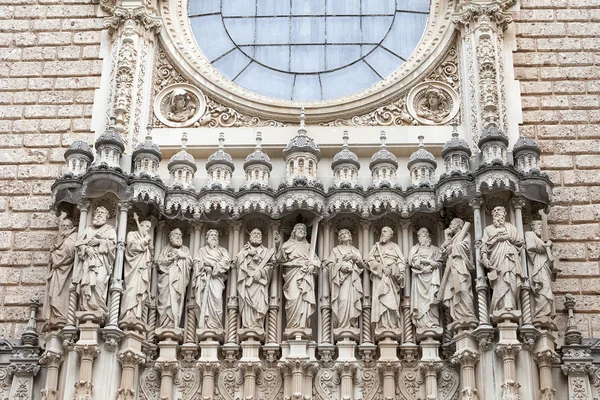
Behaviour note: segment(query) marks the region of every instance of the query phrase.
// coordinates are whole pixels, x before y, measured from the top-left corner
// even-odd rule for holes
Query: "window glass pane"
[[[393,21],[393,17],[387,17],[379,16],[375,17],[362,17],[362,43],[380,43],[384,38],[390,29]]]
[[[291,47],[291,71],[294,72],[304,73],[309,72],[319,72],[324,70],[324,60],[325,56],[324,51],[325,46],[319,45],[309,46],[295,45]]]
[[[325,69],[327,70],[336,69],[347,65],[357,60],[361,57],[360,50],[360,46],[356,45],[326,45],[326,62]]]
[[[267,66],[284,71],[289,71],[289,67],[290,51],[289,46],[256,46],[256,60]]]
[[[395,11],[395,1],[370,0],[362,0],[362,14],[386,14],[393,15]],[[399,0],[400,2],[403,0]]]
[[[360,17],[327,17],[327,43],[360,43],[361,39],[360,22]]]
[[[236,44],[240,45],[254,44],[255,26],[256,18],[225,18],[224,21],[225,27],[231,38]]]
[[[427,18],[427,14],[404,13],[398,12],[396,15],[396,19],[389,34],[387,36],[383,43],[384,46],[396,54],[406,59],[407,59],[417,45],[423,34]]]
[[[256,22],[257,27],[256,44],[289,44],[290,22],[290,17],[282,17],[280,18],[258,18]]]
[[[296,75],[296,80],[294,86],[293,100],[300,101],[321,100],[321,89],[319,80],[319,76],[316,74],[312,74],[310,75]]]
[[[211,61],[225,53],[227,51],[234,47],[226,32],[220,15],[212,15],[208,16],[196,17],[190,19],[191,28],[201,50],[208,60]]]
[[[256,15],[256,0],[223,0],[222,11],[224,17],[231,16],[252,16]]]
[[[190,0],[188,4],[188,12],[190,16],[193,15],[213,13],[217,13],[220,12],[220,4],[221,0]]]
[[[370,67],[363,62],[359,62],[337,71],[321,74],[321,79],[323,90],[323,99],[331,99],[347,95],[364,89],[378,82],[380,79]]]
[[[430,8],[430,0],[397,0],[397,10],[404,10],[424,12],[428,12]]]
[[[398,68],[401,64],[402,60],[385,50],[380,47],[378,47],[371,53],[365,58],[365,60],[381,77],[385,78]]]
[[[279,72],[266,68],[253,62],[249,67],[245,69],[235,81],[237,83],[249,90],[268,96],[283,99],[291,99],[291,95],[294,75],[287,73]]]
[[[251,60],[238,49],[237,48],[232,51],[228,53],[221,58],[214,62],[214,66],[218,69],[228,78],[232,80],[246,67]]]
[[[325,42],[325,22],[323,17],[294,17],[292,20],[292,44],[298,44],[313,43],[320,44]]]
[[[292,11],[293,15],[325,15],[325,0],[292,0]],[[281,0],[283,2],[285,1]]]
[[[257,9],[258,15],[266,15],[270,16],[281,15],[290,15],[289,1],[279,0],[257,0]],[[222,1],[228,1],[224,0]]]
[[[334,15],[346,14],[360,15],[360,0],[327,0],[327,15]],[[390,1],[388,0],[380,0],[383,1]]]

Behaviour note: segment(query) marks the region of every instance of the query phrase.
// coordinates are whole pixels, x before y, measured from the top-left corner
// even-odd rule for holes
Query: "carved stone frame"
[[[257,94],[234,83],[221,74],[204,56],[198,46],[192,33],[187,12],[188,0],[166,0],[160,4],[160,12],[165,28],[160,33],[160,39],[169,58],[173,64],[193,85],[197,85],[203,92],[226,105],[235,105],[237,110],[265,120],[273,120],[289,122],[296,121],[300,107],[305,107],[310,123],[317,123],[364,114],[393,101],[395,96],[425,79],[427,74],[441,58],[452,44],[455,29],[451,19],[455,8],[455,0],[432,0],[429,19],[423,36],[415,51],[398,69],[383,80],[372,86],[354,94],[331,100],[304,102],[276,99]]]

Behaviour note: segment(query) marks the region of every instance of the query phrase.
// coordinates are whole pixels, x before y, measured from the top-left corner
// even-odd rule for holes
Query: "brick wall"
[[[554,204],[550,211],[551,237],[560,260],[558,267],[562,269],[554,286],[559,309],[563,309],[564,294],[570,292],[576,295],[579,326],[585,336],[600,337],[600,273],[599,269],[600,245],[600,0],[521,0],[521,11],[514,13],[516,24],[518,49],[514,56],[516,77],[521,83],[523,114],[522,135],[534,137],[542,148],[542,165],[554,183]],[[562,315],[558,322],[564,327],[565,321]]]
[[[19,335],[28,316],[27,303],[32,294],[43,295],[48,253],[56,234],[56,219],[50,209],[50,188],[62,167],[64,150],[76,138],[90,139],[90,126],[94,89],[99,86],[101,63],[99,57],[102,20],[96,17],[98,5],[86,0],[0,0],[0,337],[13,338]]]

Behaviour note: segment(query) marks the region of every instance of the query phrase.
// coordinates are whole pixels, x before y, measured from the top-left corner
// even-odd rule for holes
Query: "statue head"
[[[418,230],[417,235],[419,244],[422,245],[427,246],[431,245],[431,239],[430,234],[427,228],[423,227]]]
[[[294,227],[291,236],[294,240],[301,241],[305,240],[307,232],[306,231],[306,225],[302,223],[297,223]]]
[[[338,234],[338,240],[340,244],[351,244],[352,242],[352,236],[349,230],[347,229],[341,229]]]
[[[449,233],[453,236],[460,231],[463,227],[465,223],[462,219],[458,218],[454,218],[451,222],[449,226]]]
[[[151,222],[146,220],[139,222],[139,224],[140,234],[145,235],[149,234],[151,227]]]
[[[393,235],[393,229],[388,226],[382,228],[380,236],[380,241],[383,245],[384,244],[388,242],[392,239]]]
[[[176,228],[177,229],[172,230],[169,235],[170,244],[174,247],[181,247],[183,244],[183,237],[182,233],[180,229]]]
[[[69,219],[65,218],[61,220],[60,221],[59,230],[61,235],[63,236],[67,236],[68,235],[72,232],[73,228],[73,222]]]
[[[182,111],[186,109],[190,99],[188,92],[183,89],[177,89],[173,91],[171,98],[171,110],[174,114]]]
[[[535,233],[537,236],[541,238],[542,234],[542,232],[543,224],[541,220],[532,220],[530,224],[531,231]]]
[[[260,229],[256,228],[254,228],[250,233],[249,237],[249,241],[252,246],[257,247],[261,245],[262,243],[262,233]]]
[[[210,249],[217,247],[219,244],[219,234],[217,230],[215,229],[211,229],[207,231],[206,238],[206,242]]]
[[[507,213],[504,207],[502,206],[497,206],[492,210],[493,224],[497,227],[504,226]]]
[[[110,215],[108,211],[105,207],[101,206],[99,206],[94,210],[93,219],[93,226],[98,227],[103,226],[107,221]]]
[[[429,86],[426,91],[425,96],[425,102],[428,107],[431,111],[436,111],[443,107],[442,106],[443,96],[441,91],[433,86]]]

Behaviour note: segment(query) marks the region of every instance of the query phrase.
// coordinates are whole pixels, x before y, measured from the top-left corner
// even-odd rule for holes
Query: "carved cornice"
[[[466,26],[474,24],[486,24],[493,22],[503,30],[504,30],[513,22],[512,13],[504,11],[506,9],[501,4],[495,3],[480,3],[470,2],[462,9],[464,10],[454,15],[452,21],[458,26]]]
[[[111,15],[113,16],[105,18],[103,23],[104,27],[114,34],[118,30],[125,25],[126,21],[132,21],[138,26],[150,32],[158,33],[162,27],[162,21],[158,18],[150,15],[144,7],[132,8],[126,8],[118,6],[112,9]]]

